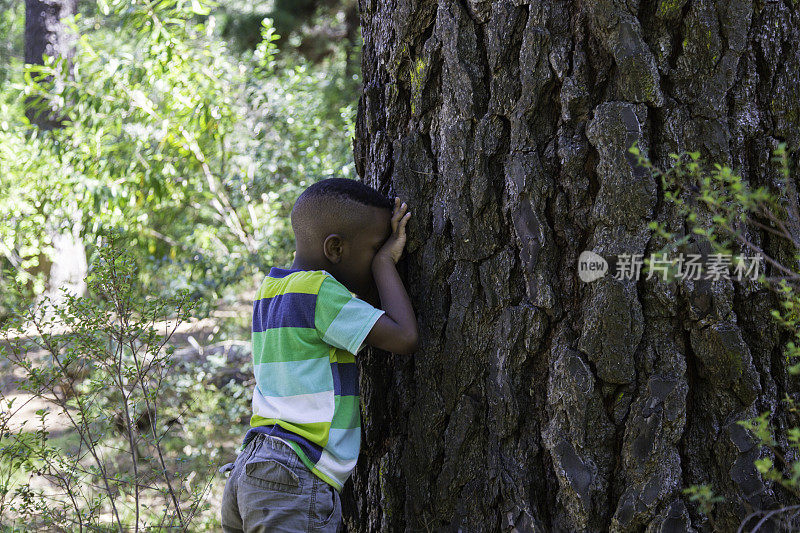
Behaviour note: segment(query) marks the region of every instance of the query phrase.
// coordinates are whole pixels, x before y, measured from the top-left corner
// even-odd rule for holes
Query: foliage
[[[638,163],[660,178],[665,200],[672,203],[689,226],[689,232],[681,237],[667,229],[666,225],[653,220],[649,227],[667,242],[659,253],[664,253],[668,247],[679,247],[697,235],[705,236],[715,253],[732,255],[735,248],[760,255],[779,275],[767,277],[762,271],[756,282],[772,291],[780,300],[780,309],[772,309],[771,315],[795,340],[787,342],[784,353],[787,371],[793,375],[800,374],[800,273],[797,266],[800,259],[800,212],[795,184],[789,176],[789,163],[784,142],[773,153],[772,162],[780,164],[779,182],[774,191],[764,185],[752,190],[748,183],[728,166],[714,165],[714,170],[707,169],[698,152],[669,154],[675,165],[666,171],[658,170],[635,144],[628,151],[637,157]],[[763,450],[780,461],[778,466],[768,454],[756,460],[754,464],[765,480],[777,483],[800,500],[800,460],[787,459],[774,437],[775,428],[769,419],[770,412],[763,412],[759,416],[737,422],[751,433]],[[792,255],[789,259],[769,256],[763,248],[749,238],[745,227],[757,227],[787,243]],[[715,504],[724,501],[723,497],[717,496],[710,485],[693,485],[683,490],[692,500],[698,502],[699,510],[708,517],[713,527],[712,511]],[[753,518],[762,517],[752,531],[756,530],[768,520],[793,512],[787,523],[794,519],[800,506],[796,505],[768,511],[755,511],[742,522],[740,530]],[[800,456],[800,428],[792,427],[786,430],[786,440],[795,458]],[[796,401],[787,394],[783,400],[789,412],[797,412]]]
[[[710,485],[706,484],[700,485],[692,485],[685,489],[684,493],[688,495],[690,500],[698,502],[700,507],[701,512],[707,515],[711,513],[714,504],[724,501],[724,498],[714,495],[713,491]]]
[[[319,178],[354,175],[350,143],[353,133],[355,83],[345,75],[346,52],[342,49],[315,66],[298,57],[276,57],[275,34],[269,19],[262,20],[262,38],[255,50],[235,55],[219,35],[212,3],[203,0],[151,2],[147,1],[99,0],[95,11],[85,10],[70,27],[80,34],[70,76],[59,76],[61,58],[47,58],[44,66],[29,65],[11,77],[15,82],[0,92],[0,208],[11,222],[0,229],[0,250],[4,265],[13,269],[0,283],[26,282],[29,296],[41,292],[52,252],[51,231],[78,216],[83,239],[90,251],[105,228],[117,227],[130,237],[131,252],[143,260],[142,281],[165,295],[187,288],[208,307],[227,289],[275,264],[291,263],[292,237],[286,216],[300,190]],[[30,126],[21,111],[33,100],[67,118],[62,128],[43,133]]]
[[[282,52],[299,52],[305,57],[313,61],[315,57],[321,57],[340,47],[343,39],[357,38],[358,32],[350,33],[357,28],[357,20],[350,18],[357,13],[358,5],[357,0],[276,0],[266,3],[255,3],[242,0],[229,0],[216,11],[222,28],[222,35],[239,49],[255,48],[254,36],[258,37],[258,29],[263,18],[267,17],[274,21],[275,28],[282,37],[276,42]],[[354,23],[356,28],[350,27]]]
[[[79,4],[79,14],[69,25],[79,35],[69,77],[60,58],[46,58],[43,66],[22,65],[24,3],[0,0],[0,211],[7,223],[0,226],[0,327],[7,341],[0,363],[6,382],[15,378],[19,387],[0,399],[0,529],[24,522],[27,529],[112,530],[148,525],[219,529],[217,513],[207,508],[210,462],[230,453],[249,414],[252,363],[247,344],[219,333],[221,342],[205,347],[189,336],[192,348],[182,347],[181,332],[172,337],[157,319],[176,323],[192,312],[194,319],[220,304],[219,298],[252,284],[252,278],[273,265],[290,263],[294,244],[287,217],[297,195],[314,180],[355,175],[351,151],[358,77],[352,73],[353,49],[333,43],[333,52],[314,62],[275,47],[277,35],[270,19],[259,20],[258,45],[241,52],[229,46],[217,21],[224,7],[205,0],[103,0]],[[89,255],[94,257],[88,296],[28,307],[45,288],[50,262],[54,260],[53,234],[76,222]],[[62,128],[42,132],[25,119],[26,106],[36,105],[65,117]],[[20,428],[19,419],[35,402],[47,406]],[[107,269],[113,266],[119,275],[110,284]],[[68,425],[64,432],[52,429],[63,421]]]
[[[6,342],[5,359],[19,377],[20,389],[55,409],[40,409],[38,426],[32,429],[25,420],[15,428],[8,424],[16,406],[13,400],[2,398],[3,435],[0,504],[0,517],[6,525],[12,519],[46,529],[72,524],[73,530],[91,528],[123,530],[150,527],[187,529],[199,512],[213,476],[213,465],[201,456],[192,464],[185,458],[168,454],[164,444],[171,430],[171,421],[165,417],[164,392],[166,380],[172,369],[174,348],[166,345],[181,321],[188,319],[194,306],[185,290],[169,298],[142,298],[137,283],[135,262],[118,235],[110,233],[106,245],[100,248],[87,282],[93,297],[76,297],[67,293],[63,304],[34,306],[22,310],[5,324],[1,331]],[[45,421],[54,414],[68,423],[76,442],[56,446]],[[34,488],[33,482],[25,482],[11,492],[11,472],[21,467],[59,488],[57,492]]]
[[[0,88],[7,81],[14,68],[12,64],[15,60],[19,60],[15,57],[22,49],[22,37],[19,26],[24,12],[24,3],[13,0],[0,0]]]

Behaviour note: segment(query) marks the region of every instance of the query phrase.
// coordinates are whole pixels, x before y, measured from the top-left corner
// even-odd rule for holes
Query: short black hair
[[[336,197],[357,202],[365,205],[391,209],[393,208],[393,201],[380,193],[375,189],[355,179],[339,178],[331,178],[318,181],[307,188],[300,196],[297,201],[299,202],[303,199],[315,197],[319,198],[324,197],[329,198]]]
[[[327,178],[314,183],[302,192],[296,201],[291,213],[291,221],[297,242],[312,243],[318,239],[323,232],[341,233],[345,238],[350,239],[364,226],[363,211],[359,211],[357,204],[393,210],[394,201],[373,188],[355,179],[341,178]]]

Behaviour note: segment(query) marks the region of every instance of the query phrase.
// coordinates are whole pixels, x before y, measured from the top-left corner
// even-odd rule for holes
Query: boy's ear
[[[325,239],[323,243],[323,252],[327,259],[336,264],[340,262],[343,254],[343,245],[344,245],[342,237],[338,234],[330,234]]]

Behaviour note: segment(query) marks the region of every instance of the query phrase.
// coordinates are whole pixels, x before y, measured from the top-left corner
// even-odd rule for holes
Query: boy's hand
[[[405,230],[406,224],[411,215],[411,212],[406,213],[407,205],[403,202],[401,206],[399,197],[395,197],[395,205],[391,221],[392,233],[376,254],[375,259],[386,257],[390,258],[395,265],[398,262],[402,254],[406,241],[406,232]]]
[[[399,198],[395,198],[395,205],[391,220],[392,233],[373,258],[371,269],[376,286],[378,290],[382,307],[385,312],[377,320],[365,339],[366,343],[377,348],[401,354],[411,354],[418,349],[418,332],[415,314],[409,298],[395,265],[402,255],[406,240],[405,228],[411,213],[406,213],[406,203],[401,204]]]

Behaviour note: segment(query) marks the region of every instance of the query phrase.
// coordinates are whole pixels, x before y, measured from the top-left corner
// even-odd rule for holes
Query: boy
[[[221,520],[224,532],[273,532],[338,531],[342,516],[339,492],[356,463],[360,448],[360,412],[357,368],[354,355],[366,344],[403,355],[417,351],[417,325],[412,306],[395,266],[402,253],[406,239],[405,227],[410,215],[397,197],[394,202],[356,180],[333,178],[315,183],[302,193],[293,207],[291,218],[297,249],[291,269],[272,267],[254,301],[252,343],[256,385],[253,396],[253,413],[242,449],[235,462],[220,469],[231,470],[222,499]],[[382,309],[376,308],[379,295]]]

